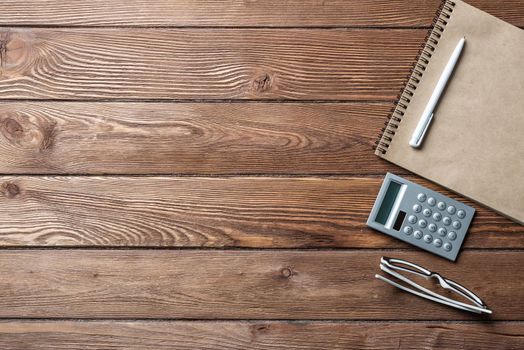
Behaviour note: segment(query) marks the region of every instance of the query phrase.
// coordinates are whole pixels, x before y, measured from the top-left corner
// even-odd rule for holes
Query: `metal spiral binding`
[[[374,147],[377,155],[385,155],[400,123],[420,81],[423,76],[430,59],[437,46],[440,39],[450,18],[456,3],[450,0],[443,0],[440,5],[432,22],[432,25],[426,36],[423,44],[417,55],[416,61],[413,65],[395,101],[395,107],[392,108],[383,128],[382,128]]]

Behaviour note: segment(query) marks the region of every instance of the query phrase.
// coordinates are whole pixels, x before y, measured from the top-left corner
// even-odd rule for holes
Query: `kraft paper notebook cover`
[[[376,154],[385,159],[487,206],[520,223],[524,224],[524,31],[458,0],[454,1],[444,1],[431,29],[424,47],[377,144]],[[456,45],[462,37],[466,37],[466,43],[460,59],[434,112],[434,117],[426,134],[421,148],[416,149],[409,146],[409,141],[438,80]]]

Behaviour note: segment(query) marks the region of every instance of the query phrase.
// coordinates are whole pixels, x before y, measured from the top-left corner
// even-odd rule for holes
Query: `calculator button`
[[[421,202],[424,202],[426,199],[426,195],[422,193],[420,193],[417,195],[417,199]]]
[[[417,204],[415,204],[412,209],[413,209],[413,211],[417,213],[421,212],[422,208],[421,205]]]
[[[427,226],[427,221],[423,219],[420,219],[418,223],[419,227],[424,228]]]
[[[447,232],[446,228],[442,227],[441,226],[438,230],[438,234],[441,236],[445,236]]]
[[[433,214],[433,219],[438,222],[439,221],[442,219],[442,215],[438,212],[437,212]]]
[[[417,221],[417,217],[414,215],[410,215],[408,218],[408,222],[412,224],[415,224]]]
[[[459,229],[461,228],[461,223],[458,221],[454,221],[452,224],[452,226],[453,228],[458,230]]]
[[[432,197],[429,197],[427,201],[428,205],[433,206],[436,204],[436,199]]]
[[[425,234],[423,238],[426,243],[431,243],[433,241],[433,237],[429,234]]]
[[[460,210],[457,212],[457,216],[461,219],[463,219],[466,215],[465,211],[464,210]]]
[[[403,230],[404,233],[408,235],[409,235],[413,232],[413,228],[409,226],[405,226]]]
[[[438,209],[443,210],[446,208],[446,204],[443,202],[438,202],[437,207]]]
[[[433,242],[433,244],[437,247],[441,247],[443,242],[442,241],[441,239],[435,239]]]
[[[432,223],[428,225],[428,229],[432,232],[435,232],[437,230],[437,226],[434,224]]]
[[[423,235],[421,231],[417,230],[413,232],[413,234],[416,239],[421,239]]]
[[[427,209],[424,209],[422,213],[423,213],[423,215],[427,217],[431,216],[432,212],[430,209],[426,208]]]
[[[446,216],[447,217],[444,217],[442,221],[443,221],[444,225],[448,226],[449,225],[450,225],[452,221],[451,218],[450,218]]]
[[[452,241],[453,241],[457,238],[457,234],[453,231],[450,231],[447,236],[449,240],[450,239]]]
[[[447,212],[452,215],[455,214],[456,210],[456,208],[452,205],[450,205],[449,207],[448,205]]]
[[[443,246],[444,250],[449,251],[451,251],[452,247],[451,243],[446,242]]]

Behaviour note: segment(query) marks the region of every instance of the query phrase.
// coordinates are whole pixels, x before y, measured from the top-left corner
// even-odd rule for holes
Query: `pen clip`
[[[410,144],[410,146],[417,148],[420,146],[425,135],[433,118],[434,113],[432,113],[429,118],[425,121],[425,124],[418,135],[416,135],[416,138],[412,138],[409,144]]]

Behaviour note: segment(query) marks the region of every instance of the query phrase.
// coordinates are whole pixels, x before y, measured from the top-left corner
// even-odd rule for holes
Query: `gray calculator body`
[[[367,222],[368,226],[406,242],[450,260],[455,261],[476,209],[391,173],[387,173]]]

